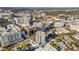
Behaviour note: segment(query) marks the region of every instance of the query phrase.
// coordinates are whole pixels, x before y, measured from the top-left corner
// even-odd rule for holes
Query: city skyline
[[[77,7],[53,7],[55,8],[51,7],[0,7],[0,50],[3,51],[79,51],[79,8]]]

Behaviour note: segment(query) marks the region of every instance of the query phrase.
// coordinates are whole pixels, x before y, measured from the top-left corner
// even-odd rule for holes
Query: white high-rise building
[[[24,18],[24,24],[29,25],[30,21],[26,15]]]
[[[2,9],[0,9],[0,18],[2,18]]]
[[[45,33],[42,31],[37,31],[36,34],[35,38],[36,42],[38,42],[40,44],[46,44],[45,37]]]
[[[0,46],[4,47],[5,46],[9,46],[7,45],[13,44],[19,41],[22,41],[21,33],[20,28],[19,28],[16,26],[11,24],[7,26],[7,29],[3,28],[5,27],[0,27],[0,43],[1,45]]]
[[[8,30],[11,29],[9,32],[11,36],[11,38],[13,42],[13,43],[17,43],[16,42],[21,40],[22,39],[21,35],[21,31],[20,28],[17,27],[17,26],[10,24],[12,25],[8,25]],[[12,42],[11,41],[11,43],[12,43]]]
[[[14,17],[13,20],[15,24],[21,24],[26,25],[30,25],[31,21],[31,15],[27,14],[22,15],[24,16],[18,17]]]
[[[1,45],[0,46],[4,47],[2,46],[7,46],[9,44],[8,37],[7,38],[8,34],[5,28],[4,27],[0,27],[0,43]]]
[[[1,37],[0,35],[1,38],[0,41],[2,45],[2,47],[7,46],[9,45],[8,36],[6,32],[4,35],[3,33]]]

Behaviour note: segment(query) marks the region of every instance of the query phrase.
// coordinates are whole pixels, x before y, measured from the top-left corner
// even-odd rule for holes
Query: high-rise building
[[[26,14],[28,15],[24,16],[24,24],[29,25],[33,25],[32,21],[33,19],[33,15]]]
[[[7,27],[7,29],[3,28],[5,27],[0,27],[0,43],[1,45],[0,46],[4,47],[5,46],[9,46],[7,45],[13,44],[19,41],[22,41],[21,33],[20,29],[16,26],[12,24],[9,24]]]
[[[8,36],[6,32],[4,35],[3,33],[1,37],[0,35],[1,39],[0,41],[2,45],[2,47],[7,46],[9,45]]]
[[[0,43],[1,45],[0,46],[7,46],[9,44],[7,34],[8,34],[6,29],[4,27],[0,27]]]
[[[44,44],[42,45],[46,44],[45,37],[45,33],[42,31],[37,31],[36,34],[35,38],[36,42],[40,43],[38,44]]]
[[[2,9],[0,9],[0,18],[2,18]]]
[[[28,25],[32,25],[33,23],[32,24],[33,16],[28,14],[24,14],[23,16],[19,17],[14,17],[13,20],[14,23],[16,24],[20,23],[18,24]]]

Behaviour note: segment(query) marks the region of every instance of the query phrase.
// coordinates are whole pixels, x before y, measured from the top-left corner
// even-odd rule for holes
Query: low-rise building
[[[54,27],[63,27],[64,25],[64,23],[62,22],[55,22],[54,25]]]
[[[47,43],[44,47],[40,47],[34,51],[57,51],[57,49],[52,46],[48,44]]]

